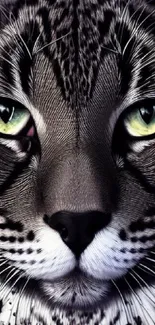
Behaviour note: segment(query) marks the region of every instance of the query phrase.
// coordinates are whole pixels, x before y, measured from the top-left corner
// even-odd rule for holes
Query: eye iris
[[[7,124],[12,118],[14,111],[14,107],[8,107],[0,106],[0,117],[5,124]]]
[[[150,123],[153,117],[154,113],[154,108],[152,107],[148,108],[144,108],[144,107],[140,109],[139,108],[140,114],[145,123],[148,124]]]

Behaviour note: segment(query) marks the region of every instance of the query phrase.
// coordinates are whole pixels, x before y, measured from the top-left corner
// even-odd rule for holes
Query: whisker
[[[148,318],[147,320],[145,313],[144,312],[144,309],[148,315],[148,312],[144,305],[143,304],[143,303],[137,292],[135,291],[134,290],[131,286],[127,279],[126,278],[125,276],[124,279],[129,287],[129,288],[134,296],[138,303],[142,308],[142,312],[144,317],[146,320],[146,322],[148,322]],[[135,306],[135,304],[133,304],[133,307],[135,307],[136,313],[134,314],[138,314],[137,310],[138,312],[138,310]],[[131,275],[130,272],[129,274]],[[134,320],[134,317],[133,318]]]
[[[111,280],[111,281],[115,287],[119,294],[123,304],[124,310],[126,316],[126,320],[128,324],[129,323],[128,312],[128,310],[123,296],[119,288],[114,280]]]
[[[35,55],[37,54],[45,48],[53,44],[62,39],[66,37],[73,32],[68,32],[68,33],[60,37],[55,40],[53,40],[47,44],[46,44],[36,52],[32,53]]]
[[[155,302],[155,300],[153,299],[149,296],[148,295],[144,290],[143,286],[142,285],[137,278],[137,277],[145,284],[146,288],[148,288],[149,289],[149,293],[150,293],[150,289],[146,283],[141,277],[138,273],[133,270],[130,272],[131,275],[135,280],[136,281],[143,292],[154,304]]]
[[[141,266],[142,266],[142,268],[146,269],[152,273],[154,276],[155,274],[155,272],[147,266],[141,263],[138,264]]]
[[[17,320],[19,307],[21,298],[24,291],[30,279],[30,278],[29,276],[26,280],[25,284],[21,290],[19,294],[17,305],[16,312],[16,316],[15,323],[18,323]]]
[[[15,267],[13,271],[12,269],[13,273],[7,280],[7,281],[5,281],[1,290],[3,291],[4,287],[9,283],[7,282],[10,282],[11,279],[21,271],[17,270],[16,271]],[[10,271],[9,274],[11,273]]]
[[[21,35],[21,33],[18,27],[18,25],[16,22],[16,26],[18,34],[17,34],[23,44],[25,48],[27,53],[28,53],[28,55],[32,61],[32,56],[28,47]]]
[[[3,299],[6,299],[9,294],[18,282],[22,277],[23,277],[24,273],[23,271],[22,274],[19,275],[12,285],[12,286],[9,287],[9,291],[8,292],[6,288],[6,292],[7,291],[5,295],[5,289],[4,292]]]
[[[155,259],[149,258],[150,257],[145,257],[145,259],[155,263]]]

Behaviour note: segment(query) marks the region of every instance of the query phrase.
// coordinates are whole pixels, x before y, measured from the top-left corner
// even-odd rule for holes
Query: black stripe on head
[[[14,7],[12,4],[13,9],[12,7],[12,11],[14,19],[18,19],[19,14],[20,10],[22,10],[25,6],[26,4],[26,7],[33,6],[37,5],[38,4],[38,0],[17,0],[14,5]],[[11,5],[11,2],[10,3]]]
[[[138,81],[137,87],[141,89],[141,91],[142,93],[145,89],[146,91],[146,79],[147,81],[147,88],[150,84],[150,87],[154,82],[152,75],[154,75],[154,64],[151,63],[153,61],[151,60],[150,60],[150,64],[148,64],[149,58],[149,53],[150,51],[152,55],[152,50],[150,50],[147,46],[143,46],[140,51],[140,55],[139,56],[141,60],[142,58],[142,64],[141,62],[142,67],[140,71],[140,77]]]
[[[49,10],[45,7],[41,7],[37,12],[37,16],[39,16],[41,18],[44,31],[44,45],[48,44],[52,41],[51,34],[51,22],[49,16]],[[50,50],[48,46],[46,46],[43,50],[44,54],[49,58],[51,58],[51,55]]]
[[[129,89],[132,78],[132,74],[133,66],[131,62],[132,56],[133,50],[134,52],[135,42],[135,37],[131,37],[131,32],[125,23],[117,23],[116,26],[116,34],[122,50],[122,54],[118,54],[118,67],[121,78],[120,81],[120,92],[122,96],[126,95],[126,94]],[[123,55],[123,52],[126,47],[126,49]],[[131,41],[128,43],[129,39]]]
[[[106,10],[104,20],[102,21],[99,20],[98,23],[98,28],[100,35],[100,42],[102,42],[104,37],[107,36],[108,32],[109,33],[110,26],[112,21],[112,19],[114,16],[114,12],[111,10]]]
[[[37,23],[32,21],[28,22],[30,23],[25,24],[24,29],[25,30],[21,33],[21,37],[25,43],[28,48],[30,55],[29,54],[26,48],[23,43],[19,40],[21,48],[22,46],[23,53],[21,53],[19,61],[20,76],[22,88],[24,92],[28,95],[30,95],[30,90],[31,84],[30,86],[31,79],[30,81],[31,75],[31,70],[33,63],[33,48],[36,40],[40,32],[39,31],[39,27]]]
[[[15,87],[14,74],[15,73],[11,70],[13,69],[12,64],[13,64],[12,59],[12,54],[15,49],[15,46],[13,42],[10,42],[10,44],[5,45],[0,55],[1,57],[1,61],[0,65],[1,67],[1,71],[0,73],[3,79],[2,86],[4,82],[4,86],[5,84],[5,82],[10,85],[14,87]],[[9,92],[9,88],[8,86],[8,90]],[[11,92],[11,89],[10,90]]]
[[[64,97],[65,99],[65,90],[64,83],[62,78],[62,74],[59,62],[57,58],[56,57],[54,58],[55,51],[51,52],[49,46],[45,46],[43,50],[44,55],[48,58],[50,62],[52,62],[53,69],[54,73],[55,74],[57,79],[57,83],[61,90]],[[43,7],[38,10],[37,14],[42,20],[43,27],[44,31],[44,45],[48,44],[52,41],[51,34],[51,22],[49,16],[49,12],[47,8],[45,7]],[[59,18],[55,19],[53,28],[54,28],[55,32],[57,28],[61,23],[61,18],[58,22],[58,19]],[[69,31],[64,30],[64,34],[62,35],[64,35]],[[56,38],[60,37],[61,36],[56,34]],[[59,46],[59,42],[58,43],[57,41],[56,46]],[[64,48],[62,53],[65,53],[65,49]],[[49,1],[51,5],[52,2],[53,1]],[[69,57],[69,52],[68,55]],[[59,21],[59,25],[58,23]]]

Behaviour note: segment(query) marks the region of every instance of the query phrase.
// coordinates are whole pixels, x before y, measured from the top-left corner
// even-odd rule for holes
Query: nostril
[[[69,239],[69,234],[68,230],[66,226],[63,225],[65,224],[58,222],[53,222],[50,217],[49,217],[46,215],[44,215],[44,219],[43,217],[45,223],[51,227],[58,232],[63,240],[66,241]]]
[[[59,233],[61,237],[64,241],[67,241],[69,236],[69,233],[66,227],[63,225],[59,223],[56,227],[56,229]]]

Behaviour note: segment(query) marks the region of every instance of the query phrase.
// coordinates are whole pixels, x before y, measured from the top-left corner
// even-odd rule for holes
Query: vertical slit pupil
[[[0,106],[0,117],[5,124],[7,124],[11,119],[13,115],[14,109],[15,108],[11,107]]]
[[[139,110],[140,112],[140,114],[145,123],[148,124],[150,123],[153,117],[154,113],[154,109],[153,107],[145,108],[144,107]]]

